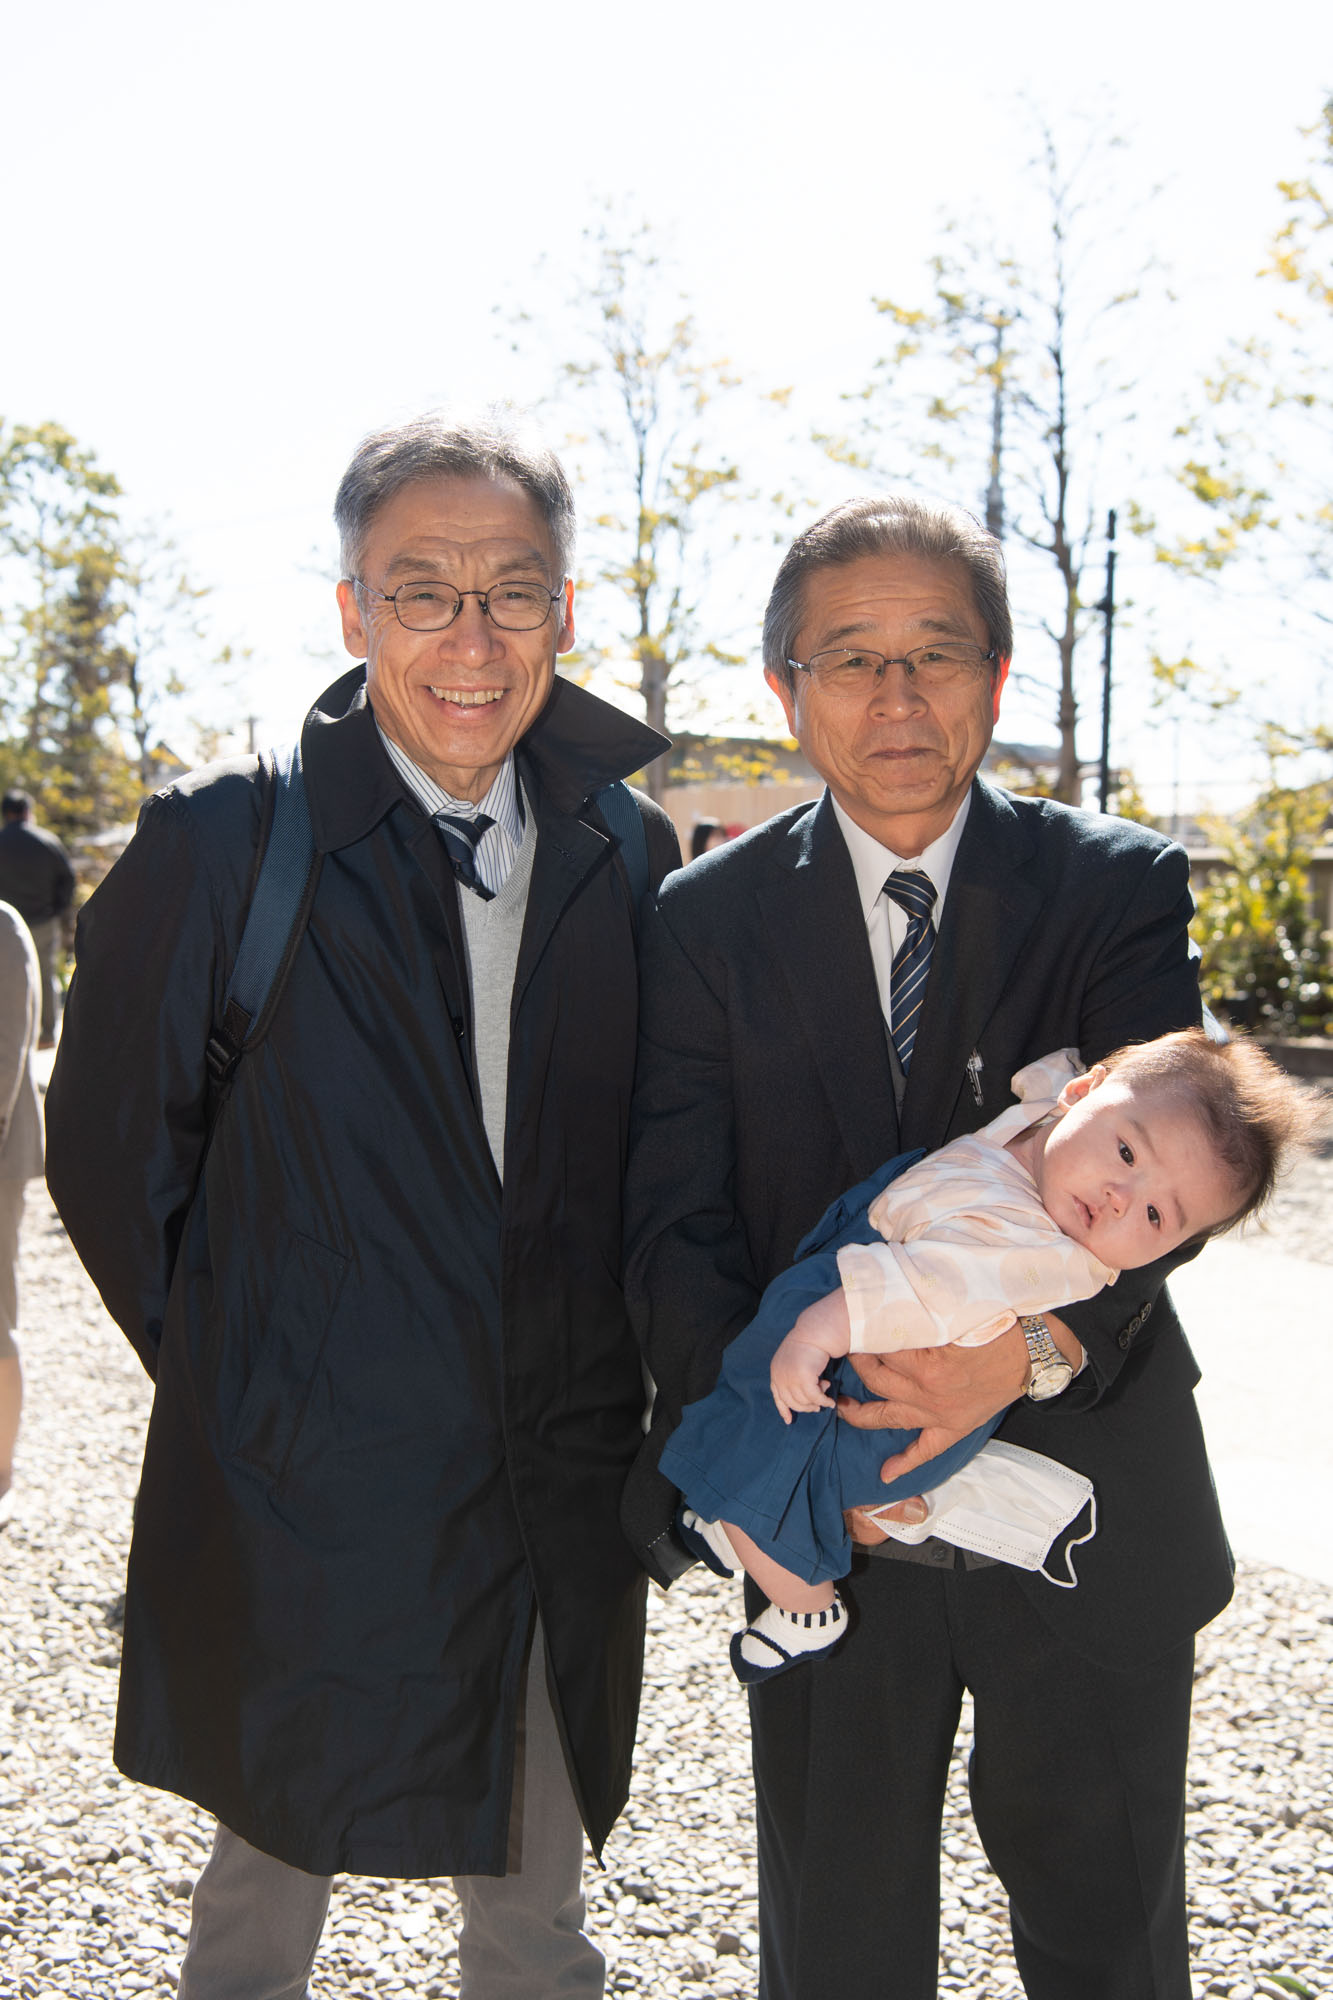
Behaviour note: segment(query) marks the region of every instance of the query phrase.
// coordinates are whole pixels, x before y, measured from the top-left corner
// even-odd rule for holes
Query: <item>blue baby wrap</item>
[[[997,1426],[1002,1412],[928,1463],[886,1485],[879,1475],[885,1459],[907,1448],[919,1432],[895,1429],[861,1431],[827,1410],[799,1413],[785,1425],[772,1399],[769,1374],[773,1353],[805,1306],[839,1288],[836,1252],[844,1244],[882,1241],[867,1219],[869,1205],[886,1185],[924,1156],[920,1150],[897,1156],[835,1202],[797,1248],[796,1261],[767,1287],[754,1318],[726,1348],[719,1381],[709,1396],[687,1407],[661,1458],[661,1469],[700,1517],[737,1525],[778,1562],[809,1582],[842,1577],[850,1568],[851,1544],[843,1518],[844,1508],[897,1501],[932,1488],[973,1457]],[[846,1359],[829,1368],[830,1391],[864,1401],[875,1400]]]

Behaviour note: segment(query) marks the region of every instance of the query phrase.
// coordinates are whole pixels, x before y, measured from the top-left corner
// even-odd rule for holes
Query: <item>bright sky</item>
[[[764,385],[796,384],[805,407],[836,423],[838,391],[857,387],[878,340],[870,295],[919,295],[941,213],[987,204],[1022,236],[1032,203],[1020,175],[1032,145],[1016,92],[1049,110],[1105,113],[1125,136],[1124,195],[1162,183],[1138,245],[1159,255],[1177,300],[1163,339],[1135,358],[1158,396],[1177,397],[1227,336],[1260,326],[1268,304],[1253,278],[1279,215],[1274,183],[1302,170],[1307,126],[1333,82],[1333,13],[1324,0],[1294,0],[1241,31],[1181,0],[1098,9],[1036,3],[908,7],[891,0],[843,0],[835,7],[684,0],[651,11],[598,0],[502,9],[239,0],[227,6],[71,2],[10,17],[0,162],[5,188],[8,302],[0,335],[0,410],[12,422],[60,421],[119,475],[137,512],[166,518],[211,598],[215,636],[253,649],[237,708],[256,712],[264,737],[288,735],[330,671],[337,642],[329,507],[347,455],[366,429],[442,399],[539,395],[562,354],[557,320],[542,321],[528,353],[510,354],[493,308],[516,299],[547,310],[602,196],[670,233],[704,346]],[[1220,734],[1146,727],[1134,629],[1125,630],[1126,699],[1113,749],[1159,791],[1177,775],[1191,805],[1205,775],[1218,805],[1235,804],[1246,766]],[[742,591],[741,622],[756,632],[772,554]],[[766,463],[776,432],[731,441],[735,457]],[[833,501],[849,490],[848,474],[806,466]],[[1010,734],[1051,737],[1038,714],[1005,716]],[[1095,755],[1096,721],[1089,709],[1080,747]],[[1135,595],[1134,554],[1124,554],[1121,581]]]

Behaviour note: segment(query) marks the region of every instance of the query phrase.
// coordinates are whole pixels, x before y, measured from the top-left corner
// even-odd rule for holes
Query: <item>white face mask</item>
[[[1092,1482],[1084,1476],[1036,1452],[992,1438],[968,1464],[922,1496],[929,1510],[925,1521],[907,1527],[887,1518],[882,1509],[871,1510],[871,1516],[893,1539],[914,1545],[930,1537],[1042,1574],[1057,1587],[1073,1588],[1077,1582],[1071,1551],[1096,1533],[1096,1503]],[[1091,1508],[1089,1531],[1070,1542],[1064,1552],[1069,1571],[1068,1580],[1052,1576],[1043,1567],[1052,1543],[1087,1504]]]

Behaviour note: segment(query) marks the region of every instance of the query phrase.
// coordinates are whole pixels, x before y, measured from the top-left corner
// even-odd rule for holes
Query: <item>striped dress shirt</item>
[[[494,896],[501,889],[511,870],[523,838],[524,809],[511,750],[488,791],[480,802],[455,799],[415,764],[376,722],[380,737],[400,777],[430,818],[444,812],[471,820],[483,812],[495,823],[480,836],[475,852],[477,875]]]

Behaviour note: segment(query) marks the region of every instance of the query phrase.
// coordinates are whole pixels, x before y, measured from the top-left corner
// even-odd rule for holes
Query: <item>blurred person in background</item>
[[[701,819],[695,822],[691,832],[690,859],[697,860],[705,853],[726,844],[730,836],[725,826],[717,819]]]
[[[41,1020],[41,977],[35,946],[27,924],[13,907],[0,901],[0,1527],[9,1520],[14,1502],[14,1455],[22,1408],[22,1373],[15,1337],[18,1320],[17,1257],[26,1182],[44,1171],[42,1118],[34,1062]]]
[[[57,1015],[57,958],[74,896],[75,878],[67,851],[54,835],[32,823],[32,800],[25,791],[10,791],[0,801],[0,898],[14,907],[26,922],[36,946],[41,978],[41,1013],[40,1048],[53,1048]]]

